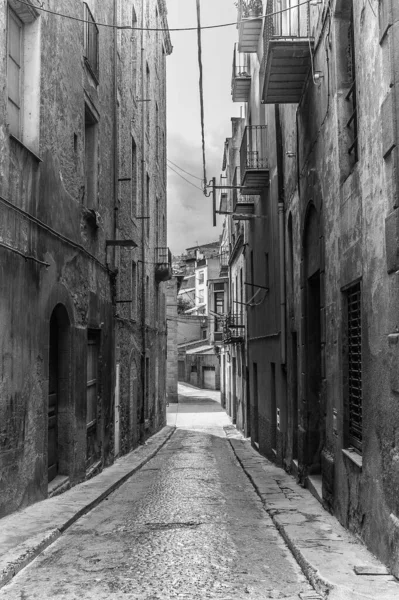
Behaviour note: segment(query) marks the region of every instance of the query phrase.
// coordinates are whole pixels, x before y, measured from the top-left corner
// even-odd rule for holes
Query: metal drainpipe
[[[145,415],[146,383],[147,378],[146,367],[146,307],[145,303],[146,297],[146,271],[145,260],[146,256],[145,249],[146,218],[141,218],[142,256],[142,321],[141,325],[142,329],[142,367],[141,371],[142,377],[142,402],[141,411],[140,434],[141,442],[145,434]],[[142,0],[141,39],[141,96],[142,118],[142,158],[141,207],[141,217],[148,217],[149,215],[145,214],[146,175],[145,146],[145,132],[146,104],[144,79],[145,75],[145,60],[144,37],[144,20],[145,0]]]
[[[286,297],[285,274],[285,240],[284,217],[284,204],[279,201],[278,206],[279,234],[279,245],[280,267],[280,309],[281,331],[281,362],[284,366],[286,362]]]

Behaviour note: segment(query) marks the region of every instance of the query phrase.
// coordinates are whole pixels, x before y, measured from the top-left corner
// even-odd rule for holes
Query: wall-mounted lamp
[[[324,77],[324,74],[320,71],[316,71],[313,78],[315,83],[321,83],[321,79],[325,78]]]

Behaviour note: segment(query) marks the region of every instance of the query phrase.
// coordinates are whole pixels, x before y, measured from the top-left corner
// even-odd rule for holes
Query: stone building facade
[[[92,476],[166,422],[164,393],[166,340],[164,281],[170,274],[170,258],[166,246],[165,136],[165,58],[171,50],[164,2],[149,0],[142,4],[131,0],[66,4],[59,15],[40,10],[55,8],[47,2],[9,0],[0,7],[0,28],[4,33],[0,47],[0,264],[2,273],[0,295],[1,360],[0,381],[0,517]],[[158,24],[165,32],[152,33],[104,27],[100,24],[119,24],[149,27]]]
[[[237,66],[233,73],[233,99],[245,103],[246,115],[240,155],[242,191],[254,196],[254,220],[249,223],[246,253],[248,280],[269,290],[262,306],[247,309],[249,385],[252,439],[260,451],[294,474],[344,525],[362,537],[371,550],[390,566],[392,574],[399,575],[398,437],[397,284],[398,259],[397,210],[397,43],[398,9],[394,0],[360,3],[353,0],[326,0],[310,5],[293,0],[267,1],[251,21],[240,19]]]

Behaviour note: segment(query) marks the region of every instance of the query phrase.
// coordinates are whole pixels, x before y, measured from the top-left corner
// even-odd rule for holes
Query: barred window
[[[361,318],[362,314],[361,307],[361,286],[360,282],[352,286],[346,291],[347,305],[347,338],[346,342],[347,346],[347,442],[361,452],[362,446],[362,327]]]
[[[98,54],[99,40],[99,30],[95,22],[95,20],[86,2],[84,4],[84,18],[85,24],[84,31],[84,50],[85,62],[95,79],[98,80],[99,76],[99,58]]]
[[[348,31],[348,39],[347,54],[348,62],[347,66],[348,72],[348,80],[352,83],[346,96],[346,100],[350,105],[350,116],[347,122],[347,127],[350,133],[350,145],[348,149],[349,156],[352,156],[355,163],[358,161],[358,111],[357,100],[356,77],[355,50],[354,20],[353,16],[353,5],[351,15]]]

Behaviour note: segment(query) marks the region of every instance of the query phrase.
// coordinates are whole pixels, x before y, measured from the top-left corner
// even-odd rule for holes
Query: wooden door
[[[58,403],[58,325],[56,317],[53,315],[50,322],[50,337],[49,360],[49,381],[48,404],[48,482],[52,481],[56,476],[58,472],[58,454],[57,441],[58,433],[57,429]]]

